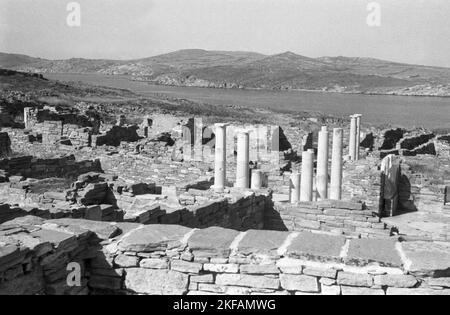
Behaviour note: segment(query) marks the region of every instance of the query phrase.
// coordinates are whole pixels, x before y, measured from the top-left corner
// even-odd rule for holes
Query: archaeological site
[[[0,107],[2,126],[0,137],[0,294],[93,295],[97,294],[252,295],[371,295],[450,294],[450,135],[437,131],[375,128],[366,126],[362,114],[340,119],[303,117],[301,127],[294,125],[249,124],[236,121],[214,121],[199,115],[164,114],[157,110],[148,112],[137,120],[120,114],[105,122],[101,108],[81,102],[72,107],[19,102],[15,96],[15,103],[4,99]]]
[[[307,313],[306,296],[450,296],[450,1],[396,0],[66,0],[0,0],[0,296],[7,296],[2,311],[13,305],[9,296],[74,296],[117,297],[144,296],[151,314],[173,312],[276,311],[285,315]],[[69,303],[63,307],[49,307],[63,314],[76,305],[92,313],[86,303]],[[105,307],[139,306],[115,301],[98,304],[106,314]],[[327,303],[332,315],[348,305]],[[29,312],[37,312],[37,303],[20,303],[34,308]],[[402,314],[406,303],[395,303]]]

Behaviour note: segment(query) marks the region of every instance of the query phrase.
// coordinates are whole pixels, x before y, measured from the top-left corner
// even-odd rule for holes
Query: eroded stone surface
[[[346,241],[344,237],[323,235],[304,232],[294,239],[288,248],[288,255],[292,257],[303,258],[322,261],[340,261],[340,256],[344,245]]]
[[[396,241],[394,240],[359,239],[361,240],[351,240],[348,252],[345,260],[349,263],[366,265],[371,262],[375,262],[385,266],[389,266],[400,267],[402,263],[400,256],[396,248]]]
[[[165,250],[168,246],[170,244],[174,246],[178,245],[179,246],[182,239],[191,229],[179,226],[171,225],[149,225],[132,231],[121,239],[119,243],[119,248],[125,251],[144,252],[149,252],[159,250]]]
[[[213,227],[202,230],[195,231],[188,241],[189,248],[198,256],[205,256],[209,257],[222,256],[228,256],[230,252],[230,246],[234,240],[239,234],[239,232],[232,230],[215,227]]]
[[[279,249],[286,239],[290,233],[274,231],[267,231],[249,230],[239,244],[238,248],[238,252],[245,255],[256,254],[269,254],[276,255],[277,250]]]
[[[143,294],[166,295],[180,295],[187,292],[188,282],[188,276],[182,273],[170,271],[160,270],[144,269],[132,268],[127,270],[127,274],[125,284],[127,289],[139,293]]]
[[[450,243],[420,242],[406,242],[401,245],[408,261],[407,268],[409,272],[420,275],[434,275],[439,277],[450,276]]]

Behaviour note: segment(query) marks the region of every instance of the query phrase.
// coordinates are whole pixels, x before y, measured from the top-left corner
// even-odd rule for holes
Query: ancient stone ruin
[[[0,293],[11,294],[281,294],[286,295],[305,294],[345,295],[450,294],[450,228],[430,229],[401,220],[412,213],[442,219],[449,210],[449,181],[436,179],[436,172],[421,172],[423,159],[433,159],[437,170],[448,167],[448,135],[418,130],[380,130],[365,128],[361,115],[351,115],[349,123],[324,125],[314,122],[314,131],[285,126],[211,122],[197,117],[181,117],[156,114],[144,116],[142,123],[132,124],[121,114],[114,123],[106,123],[92,112],[55,107],[24,107],[23,116],[15,115],[15,123],[3,127],[0,134]],[[80,270],[81,283],[75,284],[67,280],[71,270]]]

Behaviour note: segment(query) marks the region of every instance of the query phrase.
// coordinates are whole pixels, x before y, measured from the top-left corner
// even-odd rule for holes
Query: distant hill
[[[352,93],[444,96],[450,96],[450,68],[443,68],[405,64],[369,58],[332,57],[310,58],[290,52],[269,56],[251,52],[208,51],[197,49],[178,51],[148,58],[132,60],[96,60],[84,59],[48,60],[20,55],[0,53],[0,67],[20,71],[36,73],[96,73],[110,75],[125,75],[134,80],[140,80],[165,85],[223,88],[273,89],[287,90],[300,89]]]

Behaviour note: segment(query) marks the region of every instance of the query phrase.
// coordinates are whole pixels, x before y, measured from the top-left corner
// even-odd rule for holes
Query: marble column
[[[300,173],[296,172],[293,172],[290,178],[290,202],[294,204],[299,202],[300,200],[301,181],[301,177]]]
[[[214,189],[217,191],[221,191],[225,188],[226,182],[226,132],[227,124],[215,124],[215,137],[216,141],[215,146],[215,176]]]
[[[360,152],[361,134],[361,124],[362,116],[361,114],[357,114],[356,116],[355,114],[356,120],[356,137],[355,152],[355,156],[356,160],[359,160],[360,158]]]
[[[342,200],[342,188],[343,166],[343,129],[339,128],[335,128],[333,132],[333,142],[332,157],[331,174],[330,195],[330,199],[335,200]]]
[[[249,176],[249,132],[239,132],[237,139],[237,153],[236,176],[236,187],[241,188],[249,188],[250,181]]]
[[[302,158],[301,184],[300,201],[304,201],[308,202],[313,200],[313,185],[314,163],[314,150],[303,151]]]
[[[318,198],[325,201],[328,197],[328,170],[329,150],[328,146],[329,144],[329,140],[328,127],[323,126],[321,131],[319,132],[318,143],[317,173],[317,188]]]
[[[30,112],[31,108],[29,107],[25,107],[24,110],[24,121],[25,129],[27,129],[31,126],[29,126],[30,118]]]
[[[262,189],[263,183],[263,173],[261,170],[255,169],[253,169],[251,175],[251,189],[253,190],[257,190]]]
[[[351,120],[350,125],[349,146],[349,152],[350,160],[355,161],[356,159],[356,145],[357,139],[356,141],[357,131],[357,119],[355,115],[351,115],[353,116],[350,116]]]

